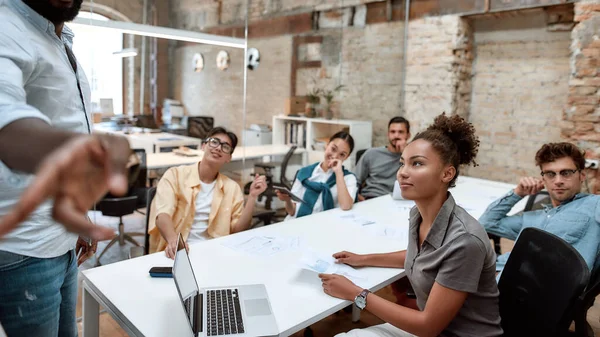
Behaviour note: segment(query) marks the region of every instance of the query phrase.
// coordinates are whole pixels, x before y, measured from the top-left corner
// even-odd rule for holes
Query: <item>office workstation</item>
[[[213,287],[232,284],[265,284],[278,327],[278,336],[289,336],[332,314],[349,304],[344,301],[332,298],[321,292],[317,272],[302,268],[302,263],[304,256],[315,252],[322,257],[328,257],[335,252],[350,249],[359,253],[381,253],[406,249],[407,244],[409,211],[415,203],[407,200],[393,200],[391,194],[357,204],[348,214],[338,209],[225,237],[208,242],[190,246],[190,257],[200,287]],[[83,337],[94,337],[99,335],[98,314],[100,305],[113,315],[122,328],[132,336],[186,335],[188,328],[184,312],[176,295],[177,291],[171,279],[156,279],[149,276],[146,271],[155,266],[171,266],[173,261],[165,257],[162,252],[90,270],[83,272],[84,301],[83,308]],[[477,190],[476,198],[494,200],[502,195],[514,185],[473,178],[461,177],[453,194],[459,203],[469,203],[474,194],[468,191]],[[363,286],[375,291],[387,286],[404,275],[403,269],[385,268],[363,268],[350,270]],[[271,247],[258,250],[246,242],[265,237],[280,240],[274,253]],[[483,214],[486,206],[476,206],[469,210],[474,215]],[[521,211],[525,205],[521,201],[511,212]],[[284,243],[285,239],[293,239],[295,244]],[[218,269],[219,273],[211,272]],[[149,316],[156,319],[148,320]]]
[[[294,336],[376,337],[381,336],[599,336],[600,232],[599,168],[597,38],[598,1],[517,3],[495,0],[467,3],[392,1],[265,1],[137,0],[119,2],[100,0],[0,0],[0,144],[0,174],[0,329],[0,335],[17,336]]]

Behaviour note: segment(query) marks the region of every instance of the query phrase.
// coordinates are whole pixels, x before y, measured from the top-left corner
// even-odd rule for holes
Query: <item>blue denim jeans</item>
[[[44,259],[31,257],[0,251],[0,321],[6,332],[7,336],[70,337],[79,335],[76,322],[77,282],[78,271],[74,249],[67,253],[59,257]]]

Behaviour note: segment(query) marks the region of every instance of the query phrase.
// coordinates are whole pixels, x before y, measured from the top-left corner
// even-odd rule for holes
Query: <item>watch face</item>
[[[363,310],[366,306],[366,298],[365,298],[360,295],[355,298],[355,305],[361,310]]]

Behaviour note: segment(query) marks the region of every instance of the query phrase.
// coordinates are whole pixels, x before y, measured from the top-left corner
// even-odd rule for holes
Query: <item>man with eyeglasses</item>
[[[535,158],[537,164],[541,170],[541,179],[530,177],[521,178],[517,187],[501,198],[490,205],[479,220],[488,232],[515,241],[523,228],[530,227],[535,227],[549,232],[560,237],[573,246],[583,257],[592,272],[600,263],[598,256],[600,249],[600,196],[581,193],[581,186],[585,179],[584,167],[585,159],[582,151],[570,142],[544,144],[538,151]],[[524,197],[536,194],[545,188],[548,192],[552,204],[543,205],[543,209],[510,216],[506,216],[514,205]],[[497,261],[497,269],[502,270],[508,258],[508,254],[502,254]]]
[[[265,176],[257,176],[251,185],[248,199],[245,206],[241,187],[233,180],[220,173],[222,166],[231,161],[232,154],[237,144],[237,136],[221,127],[216,127],[209,132],[202,145],[204,154],[202,160],[196,164],[169,168],[162,177],[158,184],[155,198],[151,207],[149,228],[151,252],[164,251],[168,257],[174,259],[176,250],[178,235],[180,232],[188,245],[246,230],[250,225],[256,199],[267,187]]]

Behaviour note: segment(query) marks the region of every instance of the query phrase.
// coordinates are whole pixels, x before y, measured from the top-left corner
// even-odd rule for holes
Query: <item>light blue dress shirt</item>
[[[544,205],[544,209],[526,212],[508,217],[507,214],[517,202],[523,199],[512,191],[491,204],[478,221],[484,226],[487,232],[515,241],[523,228],[532,227],[547,231],[561,238],[573,246],[582,256],[591,271],[595,270],[600,264],[599,254],[600,250],[600,195],[576,194],[572,200],[564,202],[558,206]],[[497,269],[502,270],[508,258],[509,254],[504,254],[497,259]]]
[[[79,64],[76,73],[69,61],[65,46],[72,47],[73,33],[68,27],[64,26],[60,39],[56,34],[54,25],[34,11],[20,0],[0,0],[0,129],[17,120],[25,118],[36,118],[41,119],[57,128],[74,132],[90,133],[92,124],[88,110],[91,106],[89,84]],[[48,201],[40,207],[23,223],[15,230],[0,240],[0,250],[34,257],[47,258],[59,256],[74,248],[77,236],[66,232],[64,228],[52,220],[51,213],[52,202]],[[30,183],[32,176],[12,171],[0,161],[0,217],[8,212],[16,203],[25,187]]]

